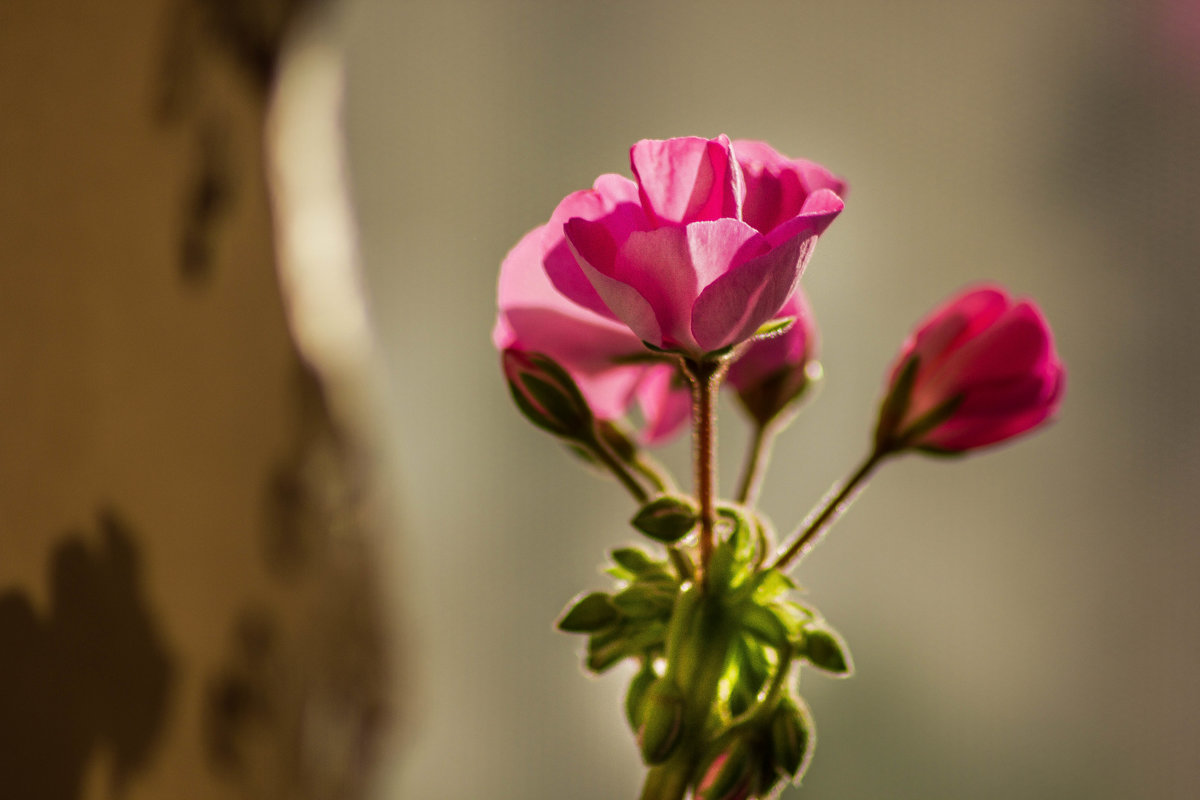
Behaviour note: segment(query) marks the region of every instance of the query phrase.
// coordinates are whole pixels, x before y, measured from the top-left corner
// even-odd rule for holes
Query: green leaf
[[[578,598],[557,623],[558,630],[572,633],[591,633],[599,631],[617,622],[620,616],[609,595],[601,592],[594,592]]]
[[[630,523],[646,536],[664,543],[674,543],[688,534],[698,522],[698,509],[690,497],[675,495],[662,495],[652,500],[641,508]]]
[[[664,571],[665,564],[652,559],[643,551],[637,548],[617,548],[610,553],[613,561],[632,575],[636,576],[658,571]]]
[[[751,339],[761,339],[770,338],[783,333],[790,329],[797,319],[794,315],[770,320],[759,327]]]
[[[836,633],[826,628],[811,628],[805,630],[803,642],[803,656],[814,666],[839,677],[849,677],[853,670],[852,660],[844,643]]]

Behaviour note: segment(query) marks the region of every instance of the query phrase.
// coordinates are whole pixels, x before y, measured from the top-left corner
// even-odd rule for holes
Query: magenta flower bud
[[[546,272],[560,292],[578,304],[624,324],[641,342],[701,359],[750,338],[762,324],[772,319],[795,289],[818,238],[843,208],[840,197],[820,179],[807,194],[802,186],[786,196],[758,198],[759,186],[779,187],[765,179],[756,184],[756,216],[771,218],[769,231],[743,221],[743,205],[747,200],[747,186],[733,144],[724,135],[712,140],[693,137],[639,142],[631,148],[631,164],[637,183],[615,175],[600,176],[593,191],[567,196],[551,218],[551,225],[560,224],[574,262],[557,249],[546,256]]]
[[[782,316],[795,317],[795,322],[784,333],[752,343],[730,367],[727,376],[727,381],[736,391],[743,407],[759,425],[765,425],[794,403],[809,385],[809,365],[816,353],[817,333],[810,310],[800,289],[778,313]]]
[[[560,437],[581,442],[590,442],[594,437],[594,417],[584,397],[567,372],[550,358],[539,353],[528,353],[515,349],[506,349],[502,356],[503,369],[514,400],[521,411],[531,422]]]
[[[754,765],[750,750],[744,741],[739,739],[733,742],[725,751],[718,754],[706,767],[695,791],[695,800],[745,800],[753,793],[756,776]]]
[[[877,446],[887,451],[911,447],[936,452],[957,453],[995,444],[1032,430],[1052,417],[1060,403],[1065,383],[1065,370],[1055,351],[1053,335],[1040,310],[1030,300],[1014,300],[1002,287],[987,285],[964,292],[932,313],[905,343],[893,367],[876,434]]]

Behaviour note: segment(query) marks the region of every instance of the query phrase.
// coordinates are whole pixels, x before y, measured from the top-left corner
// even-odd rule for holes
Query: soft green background
[[[605,585],[595,569],[605,549],[631,539],[629,501],[614,484],[589,475],[512,409],[489,341],[497,264],[525,230],[543,222],[559,199],[605,171],[627,171],[626,150],[635,139],[693,134],[767,139],[785,153],[819,160],[851,181],[847,209],[823,239],[804,281],[821,327],[827,380],[820,394],[780,443],[764,506],[782,529],[791,526],[863,453],[884,370],[910,325],[947,294],[976,279],[994,279],[1038,299],[1055,327],[1070,376],[1060,421],[1037,437],[957,464],[912,459],[889,466],[796,576],[853,647],[859,674],[841,683],[811,674],[804,684],[821,736],[801,797],[834,799],[1109,800],[1200,797],[1197,589],[1200,443],[1196,316],[1200,260],[1200,69],[1158,15],[1168,0],[1021,0],[1014,2],[405,2],[359,0],[348,7],[347,131],[372,311],[390,360],[404,510],[405,687],[402,746],[388,764],[394,797],[604,800],[634,797],[643,771],[620,715],[621,677],[585,678],[579,666],[579,640],[554,633],[550,624],[573,593]],[[722,483],[732,485],[746,430],[730,405],[722,416]],[[680,442],[665,457],[686,476],[687,445]]]

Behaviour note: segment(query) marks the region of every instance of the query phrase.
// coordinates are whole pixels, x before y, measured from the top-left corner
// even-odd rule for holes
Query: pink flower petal
[[[715,350],[749,338],[760,325],[774,317],[795,288],[816,244],[817,238],[844,207],[841,200],[831,192],[821,191],[812,196],[806,206],[811,205],[811,209],[775,228],[766,239],[775,247],[768,252],[732,268],[704,289],[692,310],[692,332],[698,344],[705,350]]]
[[[734,158],[729,138],[721,134],[715,141],[696,137],[684,137],[665,140],[642,140],[631,147],[630,156],[632,170],[639,184],[642,206],[651,222],[656,226],[685,224],[689,222],[727,217],[740,219],[745,187],[740,167]]]
[[[613,238],[622,239],[631,231],[646,227],[647,223],[638,203],[638,186],[632,181],[619,175],[608,174],[598,177],[592,189],[574,192],[561,201],[551,216],[542,244],[545,270],[554,286],[569,299],[597,313],[608,316],[613,315],[584,274],[562,233],[565,222],[576,217],[603,224]]]
[[[744,202],[742,219],[763,233],[768,233],[780,224],[799,214],[807,197],[820,189],[829,190],[844,197],[847,187],[846,183],[819,164],[801,159],[789,159],[764,142],[751,140],[734,140],[733,147],[737,160],[742,169],[746,185],[746,198]]]
[[[615,277],[618,245],[603,224],[575,218],[568,221],[564,228],[566,238],[584,273],[608,308],[642,340],[662,347],[663,335],[654,308],[634,287]]]
[[[664,364],[650,368],[636,392],[637,398],[645,423],[641,438],[648,445],[658,444],[680,431],[690,418],[692,407],[691,391],[678,368],[672,364]]]
[[[587,310],[571,302],[554,289],[542,268],[540,246],[548,226],[541,226],[526,234],[505,258],[501,267],[498,290],[499,313],[493,331],[493,342],[499,350],[511,348],[547,354],[571,373],[597,416],[608,419],[622,416],[632,400],[632,393],[642,376],[644,368],[617,365],[616,360],[624,356],[645,352],[639,340],[622,324]]]

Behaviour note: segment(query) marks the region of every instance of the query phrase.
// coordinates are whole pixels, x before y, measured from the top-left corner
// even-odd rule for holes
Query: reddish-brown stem
[[[861,489],[864,482],[884,458],[891,452],[878,447],[861,463],[856,471],[843,483],[833,489],[794,535],[791,542],[776,559],[770,568],[782,571],[786,570],[795,560],[809,552],[818,541],[821,534],[834,522],[838,519]]]
[[[705,587],[714,541],[716,490],[716,431],[715,406],[723,365],[722,361],[710,360],[683,359],[683,369],[692,386],[693,404],[693,450],[695,491],[700,513],[699,548],[696,581],[698,586]]]

